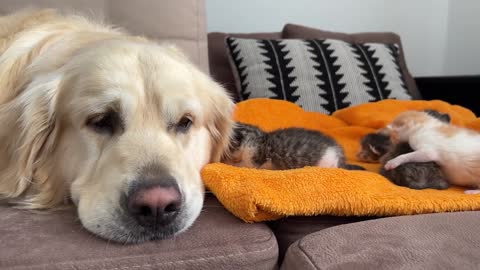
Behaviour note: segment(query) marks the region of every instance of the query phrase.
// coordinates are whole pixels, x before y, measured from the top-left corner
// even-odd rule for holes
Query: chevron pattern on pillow
[[[400,99],[407,100],[412,99],[405,85],[404,77],[399,66],[399,49],[398,44],[366,43],[361,44],[351,43],[333,39],[313,40],[287,39],[273,40],[247,39],[228,37],[226,43],[234,73],[238,91],[242,100],[264,97],[292,101],[308,111],[315,111],[330,114],[339,109],[354,105],[386,99]]]

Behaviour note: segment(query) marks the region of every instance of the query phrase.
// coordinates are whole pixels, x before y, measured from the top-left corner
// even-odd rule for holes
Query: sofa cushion
[[[352,43],[379,43],[398,44],[399,48],[399,65],[410,94],[415,99],[421,99],[421,96],[418,90],[415,82],[407,67],[407,66],[401,40],[397,34],[388,32],[376,32],[358,33],[350,34],[338,32],[333,32],[292,24],[286,24],[282,31],[283,38],[296,39],[337,39]]]
[[[323,215],[319,216],[294,216],[285,218],[275,221],[269,223],[270,228],[272,229],[277,239],[279,250],[279,262],[282,262],[283,258],[289,247],[292,244],[296,241],[310,234],[321,230],[340,225],[363,221],[366,220],[373,219],[376,217],[344,217],[336,216]]]
[[[281,38],[281,32],[261,33],[232,33],[212,32],[208,34],[208,51],[210,72],[212,77],[223,85],[229,92],[235,101],[239,101],[240,98],[236,89],[234,77],[229,63],[227,51],[225,44],[225,40],[227,36],[242,38],[276,39]]]
[[[480,222],[480,212],[476,212],[463,212],[421,215],[386,218],[334,227],[311,234],[292,244],[288,250],[282,265],[281,269],[285,270],[294,269],[432,269],[480,269],[480,234],[477,233]]]
[[[250,39],[227,37],[227,45],[237,88],[242,100],[253,98],[270,98],[286,100],[296,103],[306,110],[330,114],[340,109],[354,105],[391,98],[407,100],[412,98],[408,92],[399,64],[399,44],[393,43],[365,43],[347,42],[336,39]]]
[[[175,44],[179,47],[184,50],[191,60],[199,66],[204,72],[208,72],[207,39],[205,9],[205,1],[166,1],[144,0],[133,1],[127,0],[64,0],[60,1],[54,0],[2,0],[0,3],[0,13],[3,14],[25,7],[50,8],[56,8],[61,10],[78,12],[92,18],[103,20],[107,23],[122,27],[137,35],[142,35],[154,40],[161,41],[167,41]]]
[[[204,209],[199,218],[189,230],[173,239],[153,241],[140,244],[124,245],[106,241],[98,238],[85,231],[79,222],[73,209],[69,209],[48,213],[34,213],[2,206],[0,210],[0,269],[108,269],[114,270],[127,269],[276,269],[278,247],[272,231],[264,224],[246,224],[230,214],[211,196],[207,196]]]

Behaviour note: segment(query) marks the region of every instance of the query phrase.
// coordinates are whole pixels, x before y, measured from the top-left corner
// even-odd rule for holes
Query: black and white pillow
[[[399,66],[399,48],[397,44],[370,43],[356,44],[333,39],[315,40],[286,39],[280,40],[269,40],[247,39],[228,37],[226,41],[239,93],[242,100],[264,97],[292,101],[308,111],[315,111],[329,114],[339,109],[358,104],[376,101],[384,99],[412,99],[406,87],[404,77]]]

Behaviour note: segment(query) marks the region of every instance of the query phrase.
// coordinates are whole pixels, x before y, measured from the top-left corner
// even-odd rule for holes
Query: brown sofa
[[[72,208],[46,213],[29,212],[0,206],[0,269],[107,269],[116,270],[139,269],[278,269],[399,269],[480,269],[480,236],[476,233],[480,220],[480,212],[426,215],[365,220],[373,218],[320,216],[314,217],[292,217],[268,223],[246,224],[226,211],[212,194],[207,194],[203,212],[192,228],[174,239],[134,245],[122,245],[98,239],[82,228]],[[222,58],[224,33],[212,33],[208,35],[210,60],[207,55],[207,39],[204,1],[106,0],[3,0],[0,4],[0,12],[4,13],[27,5],[44,6],[78,10],[124,27],[137,34],[141,34],[157,40],[168,40],[181,46],[194,62],[205,71],[211,70],[213,76],[220,81],[229,89],[233,89],[233,78],[226,58]],[[268,34],[267,37],[282,37],[282,32]]]

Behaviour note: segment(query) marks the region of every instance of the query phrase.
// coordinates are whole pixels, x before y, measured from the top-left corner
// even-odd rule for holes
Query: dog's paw
[[[465,190],[464,193],[467,194],[480,194],[480,190],[476,189],[478,190]]]

